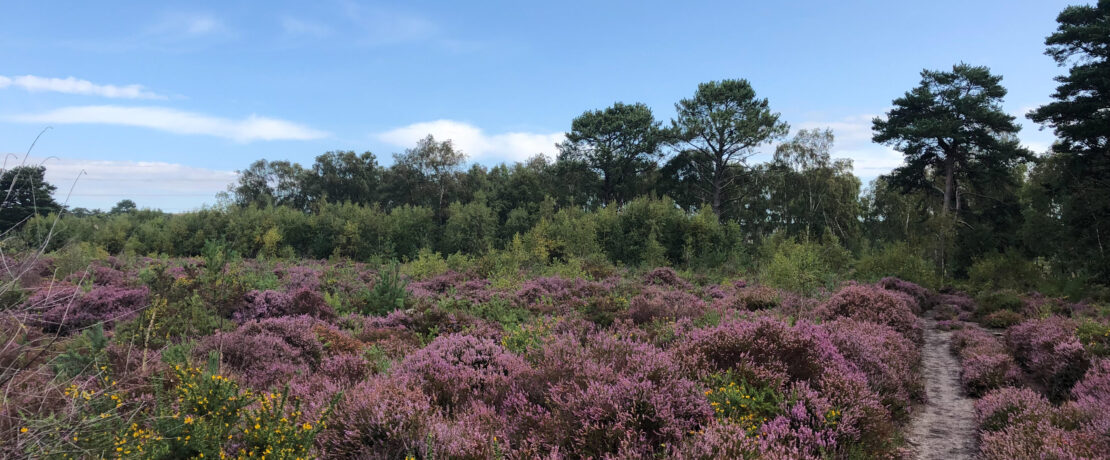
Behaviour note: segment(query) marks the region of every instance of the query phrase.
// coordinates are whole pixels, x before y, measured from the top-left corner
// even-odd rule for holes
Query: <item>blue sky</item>
[[[1043,53],[1043,38],[1055,29],[1055,17],[1069,2],[1042,0],[903,2],[899,1],[701,2],[430,2],[377,3],[323,0],[315,2],[59,2],[6,0],[0,18],[0,152],[22,155],[42,128],[52,126],[35,147],[32,161],[44,161],[62,199],[73,184],[72,206],[107,208],[120,199],[132,198],[141,206],[182,212],[212,202],[240,170],[258,158],[289,159],[309,166],[316,155],[331,150],[373,151],[384,165],[426,133],[453,139],[474,161],[488,165],[548,152],[578,114],[618,102],[645,102],[664,121],[673,115],[673,102],[691,95],[699,82],[746,77],[793,128],[831,127],[838,136],[835,155],[855,159],[856,173],[867,180],[900,164],[899,154],[870,143],[870,119],[918,82],[921,68],[945,69],[960,61],[991,67],[1010,91],[1004,108],[1017,116],[1048,100],[1061,69]],[[1022,141],[1039,152],[1051,144],[1052,136],[1023,118]]]

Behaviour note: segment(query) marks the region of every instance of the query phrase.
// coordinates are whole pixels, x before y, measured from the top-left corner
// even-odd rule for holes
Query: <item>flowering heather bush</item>
[[[925,395],[924,383],[920,370],[920,353],[913,343],[888,326],[874,323],[843,318],[824,325],[832,341],[845,358],[866,374],[870,386],[880,397],[884,405],[894,414],[901,417],[907,416],[910,405],[924,401]]]
[[[309,265],[296,265],[284,266],[280,264],[274,268],[273,273],[278,276],[287,291],[294,291],[302,289],[313,291],[318,291],[321,286],[321,273],[319,268]]]
[[[1029,320],[1008,329],[1006,335],[1006,343],[1019,364],[1029,371],[1030,375],[1045,387],[1047,395],[1054,400],[1063,399],[1088,368],[1088,358],[1083,346],[1076,335],[1077,324],[1073,321],[1062,317],[1054,316],[1049,318]]]
[[[963,312],[973,312],[976,308],[974,299],[965,294],[956,292],[950,292],[948,293],[941,293],[931,297],[927,303],[934,307],[944,306],[945,305],[953,307],[956,311]]]
[[[878,285],[888,290],[901,292],[910,296],[914,299],[921,305],[925,303],[931,295],[928,289],[917,284],[894,277],[884,277],[878,283]]]
[[[779,292],[772,288],[765,286],[757,286],[737,289],[732,293],[715,301],[714,306],[718,308],[722,308],[753,311],[764,310],[774,308],[780,305],[781,301]]]
[[[672,268],[666,267],[660,267],[654,269],[646,274],[644,278],[645,284],[650,285],[675,288],[681,290],[688,290],[692,288],[691,284],[680,277]]]
[[[458,300],[464,300],[476,304],[488,303],[497,293],[490,288],[491,282],[485,279],[474,279],[468,280],[466,275],[450,271],[444,274],[439,275],[427,280],[409,283],[407,287],[414,297],[418,299],[434,299],[442,297],[447,297]]]
[[[430,423],[428,436],[421,452],[425,458],[475,459],[503,458],[506,450],[502,444],[505,439],[504,433],[504,421],[494,408],[480,403],[474,403],[453,418],[443,417],[435,417]]]
[[[684,373],[671,354],[651,345],[600,333],[581,337],[566,333],[555,337],[544,347],[529,354],[535,368],[506,401],[508,435],[513,445],[521,447],[521,456],[528,457],[563,455],[574,457],[600,457],[617,454],[639,458],[660,453],[663,444],[672,445],[712,417],[712,411],[698,383],[683,377]]]
[[[45,312],[42,317],[43,329],[48,332],[59,332],[65,334],[102,322],[109,327],[117,321],[129,319],[141,309],[148,306],[149,289],[145,287],[135,288],[124,288],[113,286],[99,286],[78,297],[72,304],[66,302],[64,297],[54,306]]]
[[[413,382],[425,391],[439,407],[449,411],[475,400],[495,404],[503,400],[512,382],[529,372],[528,366],[521,358],[508,352],[493,340],[458,334],[439,336],[426,347],[413,353],[400,363],[396,372],[411,378]]]
[[[516,293],[518,303],[540,313],[550,313],[554,312],[565,313],[586,306],[591,298],[604,298],[615,285],[614,281],[598,282],[587,281],[579,278],[572,280],[554,277],[541,277],[524,282],[522,286]]]
[[[943,331],[949,331],[963,329],[964,326],[962,322],[957,320],[938,320],[935,325],[936,329]]]
[[[695,318],[704,313],[706,306],[704,301],[695,295],[684,291],[659,288],[655,286],[649,286],[631,300],[628,315],[637,324],[642,324],[662,319],[667,320],[673,320],[683,318]]]
[[[335,312],[317,292],[303,288],[292,292],[282,292],[270,290],[262,291],[255,290],[247,293],[244,297],[244,304],[232,314],[232,318],[239,322],[244,322],[252,320],[284,316],[292,316],[305,315],[324,320],[331,320],[335,318]]]
[[[765,317],[749,321],[733,322],[691,332],[677,347],[676,353],[689,360],[696,368],[723,371],[732,369],[748,382],[784,389],[795,388],[787,384],[805,383],[806,387],[825,395],[841,414],[836,429],[836,437],[844,446],[863,445],[876,450],[884,449],[885,437],[889,432],[891,423],[889,411],[882,406],[877,395],[870,389],[866,375],[844,357],[822,327],[803,322],[791,327],[779,320]]]
[[[212,351],[221,352],[223,364],[241,376],[240,380],[250,387],[263,389],[291,380],[294,376],[315,370],[321,362],[324,355],[324,347],[313,332],[313,327],[319,321],[307,316],[271,318],[245,323],[233,332],[219,332],[202,340],[195,351],[203,357]]]
[[[414,452],[426,442],[429,424],[437,412],[429,397],[404,379],[377,377],[359,384],[346,392],[330,418],[327,426],[316,438],[317,451],[325,458],[345,459],[354,458],[381,459],[393,459],[402,458]]]
[[[1072,391],[1077,407],[1092,418],[1092,424],[1100,433],[1110,433],[1110,359],[1103,359],[1094,361],[1082,380],[1077,383]]]
[[[815,313],[817,317],[827,320],[845,317],[882,324],[889,326],[916,343],[922,343],[923,333],[913,312],[905,297],[875,286],[865,285],[849,285],[840,290],[819,307]]]
[[[973,397],[1001,387],[1016,384],[1021,380],[1021,372],[1013,358],[1006,350],[999,340],[987,332],[977,328],[965,328],[954,333],[951,340],[951,347],[961,360],[961,382],[965,390]]]
[[[1103,458],[1110,449],[1110,437],[1107,436],[1106,412],[1089,412],[1080,404],[1068,403],[1056,408],[1041,395],[1029,389],[1004,388],[990,393],[975,403],[976,415],[981,431],[980,447],[982,458],[989,459],[1040,458]]]

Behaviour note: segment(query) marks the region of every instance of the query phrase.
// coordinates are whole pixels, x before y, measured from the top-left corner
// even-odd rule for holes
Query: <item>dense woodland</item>
[[[646,105],[619,103],[575,117],[555,159],[539,156],[515,165],[471,166],[451,142],[429,136],[382,167],[374,153],[327,152],[308,165],[260,159],[247,167],[213,207],[172,215],[124,200],[108,211],[64,207],[41,167],[23,166],[3,171],[0,256],[0,458],[215,458],[526,459],[534,458],[681,459],[1034,458],[1105,458],[1110,449],[1110,258],[1103,246],[1110,221],[1110,0],[1066,8],[1045,45],[1064,71],[1052,101],[1026,115],[1057,134],[1051,152],[1032,152],[1020,146],[1018,120],[1001,109],[1006,93],[1001,76],[971,63],[922,72],[920,84],[893,98],[891,111],[873,120],[873,140],[904,153],[905,164],[864,187],[848,159],[833,158],[835,139],[830,130],[792,130],[745,79],[705,82],[676,104],[674,120],[658,120]],[[770,150],[771,161],[755,163],[756,153]]]

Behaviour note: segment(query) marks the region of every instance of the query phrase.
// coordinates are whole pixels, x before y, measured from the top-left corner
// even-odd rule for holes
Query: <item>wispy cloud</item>
[[[512,132],[497,134],[488,134],[476,126],[462,122],[450,120],[437,120],[411,124],[381,133],[376,136],[381,141],[403,148],[413,147],[419,139],[431,134],[438,140],[452,140],[455,146],[470,156],[471,160],[487,162],[498,161],[522,161],[538,154],[553,156],[557,150],[555,145],[564,139],[564,133],[544,133]]]
[[[231,119],[161,107],[131,107],[107,105],[65,107],[38,114],[25,114],[9,117],[10,121],[36,123],[71,124],[104,124],[142,127],[179,134],[205,135],[225,138],[240,142],[283,140],[307,140],[323,138],[330,134],[300,124],[278,119],[251,115],[242,119]]]
[[[362,29],[362,43],[372,45],[384,45],[429,40],[439,35],[440,27],[434,22],[422,16],[382,7],[362,5],[347,1],[344,5],[345,15]]]
[[[141,85],[135,84],[121,86],[97,84],[87,80],[78,79],[74,77],[60,78],[51,78],[28,75],[8,77],[0,74],[0,89],[11,87],[17,87],[32,92],[54,92],[70,94],[91,95],[112,98],[137,99],[166,99],[166,97],[153,92]]]
[[[156,22],[147,29],[148,33],[166,38],[175,39],[194,38],[225,35],[230,34],[231,30],[222,20],[211,14],[203,13],[172,12],[164,15]]]
[[[281,19],[281,24],[282,28],[287,34],[301,36],[307,36],[319,38],[331,35],[332,31],[331,28],[324,24],[297,18],[286,16]]]

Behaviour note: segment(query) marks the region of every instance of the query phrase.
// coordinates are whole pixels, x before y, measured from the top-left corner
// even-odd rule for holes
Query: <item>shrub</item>
[[[146,307],[149,289],[145,287],[135,288],[124,288],[113,286],[98,286],[86,293],[77,297],[74,303],[61,303],[46,311],[42,317],[44,331],[66,334],[100,322],[109,327],[117,321],[127,320],[134,316],[141,308]]]
[[[692,287],[690,283],[682,279],[672,268],[666,267],[660,267],[652,270],[645,275],[644,281],[647,285],[651,285],[667,287],[683,290],[687,290]]]
[[[383,315],[395,310],[404,309],[409,301],[409,293],[406,287],[408,283],[401,278],[397,265],[393,264],[389,269],[383,268],[378,272],[378,278],[371,291],[366,295],[365,304],[365,309],[362,313],[368,315]]]
[[[493,340],[458,334],[439,336],[427,346],[409,356],[399,364],[396,372],[411,377],[412,381],[430,395],[434,403],[449,412],[474,400],[495,404],[503,400],[512,382],[528,371],[528,366],[522,359],[508,352]]]
[[[725,293],[718,300],[714,302],[715,306],[726,308],[753,311],[766,310],[778,307],[781,303],[781,297],[778,291],[769,287],[763,286],[756,286],[752,287],[740,287],[730,294]]]
[[[262,291],[255,290],[248,293],[244,298],[244,304],[233,313],[232,317],[238,322],[284,316],[294,316],[305,315],[324,320],[331,320],[335,318],[335,312],[317,292],[304,288],[289,293],[270,290]]]
[[[558,454],[581,458],[613,455],[640,458],[664,452],[662,445],[673,445],[712,416],[712,411],[698,383],[683,377],[682,370],[670,354],[649,344],[599,333],[582,336],[562,334],[528,356],[534,364],[534,371],[506,401],[509,435],[513,445],[526,446],[518,455],[530,457]]]
[[[1078,340],[1085,346],[1088,353],[1093,356],[1102,357],[1106,357],[1110,356],[1110,325],[1105,322],[1092,319],[1085,319],[1080,322],[1076,333]]]
[[[995,312],[1000,311],[1021,312],[1024,306],[1024,302],[1016,291],[1010,290],[999,290],[997,291],[991,291],[981,294],[977,298],[977,314],[983,316]]]
[[[282,382],[288,382],[296,375],[310,372],[318,367],[324,356],[324,347],[312,330],[318,322],[309,316],[271,318],[245,323],[232,332],[219,332],[202,340],[195,352],[205,355],[212,351],[221,354],[223,364],[241,376],[242,382],[254,388],[265,389]]]
[[[916,300],[920,304],[925,304],[931,295],[928,289],[917,284],[894,277],[885,277],[878,281],[878,285],[888,290],[901,292],[910,296]]]
[[[1053,408],[1051,404],[1041,395],[1032,390],[1024,388],[1002,388],[988,393],[975,402],[976,419],[981,430],[990,432],[1002,430],[1011,425],[1028,422],[1036,422],[1048,418]]]
[[[765,284],[775,288],[807,294],[813,294],[820,288],[832,288],[841,277],[841,270],[849,265],[850,254],[835,242],[828,242],[821,244],[810,242],[799,242],[781,237],[771,237],[763,248],[766,263],[761,270],[760,277]]]
[[[916,343],[921,343],[923,334],[916,317],[904,297],[896,295],[890,291],[870,285],[848,285],[832,296],[814,312],[818,318],[829,320],[844,317],[887,325]]]
[[[844,357],[867,375],[869,385],[880,397],[884,405],[895,415],[901,418],[908,416],[909,407],[925,400],[924,382],[920,369],[920,353],[914,344],[889,326],[846,318],[842,318],[824,325],[831,340]]]
[[[978,328],[965,328],[954,333],[951,340],[952,349],[959,356],[961,363],[961,382],[965,390],[972,396],[978,396],[1004,386],[1017,384],[1021,377],[1020,371],[1014,359],[994,336]]]
[[[874,281],[884,278],[911,280],[920,283],[935,287],[937,282],[935,266],[923,257],[921,251],[903,242],[898,242],[864,254],[855,264],[855,276],[861,280]]]
[[[1056,316],[1047,318],[1029,320],[1008,329],[1006,335],[1006,343],[1012,352],[1018,363],[1028,370],[1031,376],[1044,386],[1050,399],[1057,400],[1063,399],[1087,370],[1088,360],[1086,353],[1076,334],[1077,326],[1074,321]]]
[[[350,458],[403,458],[418,449],[426,441],[429,424],[436,412],[428,396],[402,378],[376,377],[357,385],[344,393],[327,426],[316,439],[317,451],[325,458],[345,459]]]
[[[982,290],[991,290],[1010,289],[1020,291],[1035,290],[1046,281],[1045,271],[1032,261],[1016,251],[1009,251],[1003,254],[996,253],[985,256],[976,260],[968,270],[968,277],[971,284]]]
[[[643,292],[631,300],[628,312],[629,317],[637,324],[642,324],[660,320],[673,320],[683,318],[695,318],[704,313],[706,307],[704,301],[695,295],[679,290],[662,289],[655,286],[648,286]]]
[[[984,326],[994,328],[1000,328],[1005,329],[1017,324],[1024,320],[1023,314],[1007,310],[1002,310],[1000,311],[996,311],[985,316],[981,322]]]

